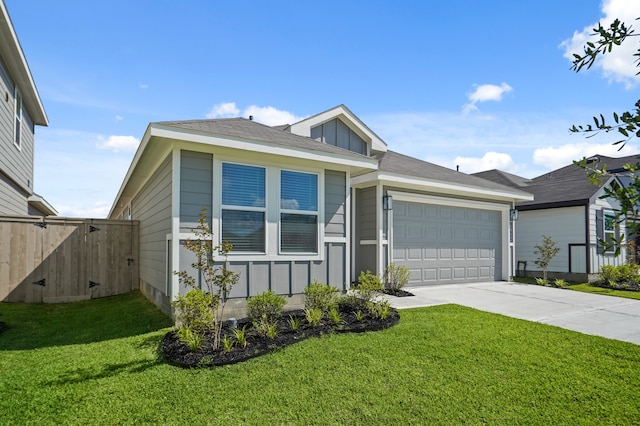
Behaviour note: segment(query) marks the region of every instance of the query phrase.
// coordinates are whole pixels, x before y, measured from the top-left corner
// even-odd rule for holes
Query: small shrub
[[[358,279],[358,285],[356,290],[358,295],[366,302],[372,301],[379,292],[382,292],[383,286],[380,278],[376,275],[375,275],[368,270],[365,272],[361,272]]]
[[[183,327],[178,328],[177,333],[178,337],[182,343],[184,343],[193,353],[201,349],[203,342],[203,335],[199,332],[195,331],[188,327]]]
[[[188,291],[184,296],[179,295],[172,304],[174,308],[175,323],[178,330],[187,328],[191,331],[202,335],[206,330],[215,328],[215,311],[217,308],[217,299],[211,297],[200,289],[196,288]]]
[[[247,340],[246,325],[245,325],[241,328],[243,329],[237,328],[236,327],[233,331],[234,337],[236,341],[237,344],[243,348],[247,346],[248,342]]]
[[[305,299],[305,308],[310,308],[319,309],[322,313],[324,317],[332,308],[337,308],[338,304],[338,290],[337,288],[314,281],[309,286],[304,289]]]
[[[295,331],[296,330],[298,329],[300,324],[300,320],[298,317],[291,315],[289,315],[289,323],[291,330]]]
[[[253,323],[254,328],[259,335],[264,336],[268,336],[272,328],[276,328],[276,324],[275,320],[270,320],[264,316],[258,320]]]
[[[334,324],[337,325],[341,324],[343,322],[341,313],[340,312],[338,308],[334,306],[329,310],[328,315],[329,320]]]
[[[408,267],[400,265],[396,265],[395,263],[390,263],[385,270],[384,275],[385,286],[388,290],[397,291],[401,290],[404,286],[408,284],[410,279],[410,272]]]
[[[382,319],[386,319],[391,312],[391,306],[389,301],[385,300],[378,302],[370,302],[369,307],[369,312],[376,318]]]
[[[251,321],[258,321],[264,317],[271,321],[277,320],[282,315],[282,310],[286,303],[286,299],[271,290],[269,290],[250,297],[247,300],[247,315]]]
[[[305,317],[309,325],[313,327],[319,325],[323,317],[323,311],[318,308],[305,308],[304,313],[305,311]]]
[[[338,303],[339,308],[343,312],[355,312],[361,310],[366,310],[366,301],[361,298],[356,291],[355,291],[339,298]]]
[[[547,285],[547,283],[545,279],[540,277],[536,277],[535,280],[538,285],[545,286]]]
[[[624,284],[634,283],[636,284],[640,282],[640,265],[632,263],[626,263],[618,266],[608,265],[601,266],[599,284],[611,287],[621,286]]]
[[[278,333],[276,324],[271,324],[267,327],[265,336],[270,339],[273,339],[278,336],[277,335]]]
[[[226,336],[221,339],[221,340],[223,344],[223,349],[225,353],[229,353],[233,349],[234,343],[233,339],[232,339],[228,336]]]
[[[566,286],[566,284],[565,280],[561,279],[555,279],[554,284],[555,287],[562,288]]]
[[[358,310],[355,314],[356,320],[359,322],[363,320],[364,316],[365,315],[361,312],[363,311]]]

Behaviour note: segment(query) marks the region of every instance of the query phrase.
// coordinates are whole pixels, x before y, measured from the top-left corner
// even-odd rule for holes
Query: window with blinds
[[[266,204],[265,196],[266,176],[265,168],[231,163],[222,163],[222,240],[232,242],[234,252],[265,252],[265,226]]]
[[[280,252],[285,253],[318,253],[318,175],[309,173],[282,170],[280,174]]]

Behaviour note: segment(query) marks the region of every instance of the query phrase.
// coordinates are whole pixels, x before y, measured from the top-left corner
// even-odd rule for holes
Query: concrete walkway
[[[414,294],[414,297],[399,297],[384,296],[390,301],[392,306],[398,309],[431,306],[450,303],[457,304],[485,311],[556,326],[588,334],[629,342],[640,345],[640,300],[622,298],[584,293],[576,291],[509,282],[488,282],[486,283],[443,285],[424,287],[407,287],[406,290]]]

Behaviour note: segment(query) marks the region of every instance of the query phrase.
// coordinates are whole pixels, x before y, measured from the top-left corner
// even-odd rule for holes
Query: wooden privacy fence
[[[35,302],[56,303],[90,299],[126,293],[139,288],[138,247],[138,221],[122,221],[99,219],[83,219],[27,217],[0,217],[0,301],[15,302]]]

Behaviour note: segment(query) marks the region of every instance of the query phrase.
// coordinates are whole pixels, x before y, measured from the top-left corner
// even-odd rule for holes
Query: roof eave
[[[427,190],[463,196],[472,196],[480,198],[508,200],[509,201],[532,201],[534,195],[519,191],[508,191],[470,186],[435,180],[422,178],[410,177],[403,175],[376,171],[368,173],[352,178],[352,186],[366,186],[367,184],[382,183],[389,186],[398,186],[421,190]]]
[[[0,2],[0,8],[2,12],[0,15],[0,37],[7,42],[0,44],[0,52],[8,69],[9,73],[14,80],[20,91],[25,106],[33,122],[37,125],[48,126],[48,120],[47,116],[25,56],[10,18],[4,2]]]

